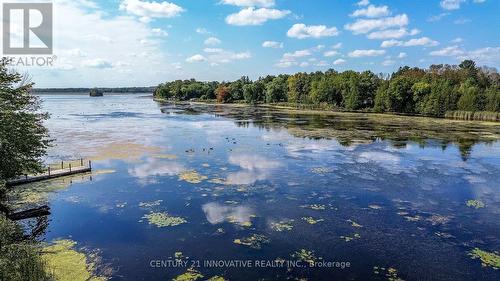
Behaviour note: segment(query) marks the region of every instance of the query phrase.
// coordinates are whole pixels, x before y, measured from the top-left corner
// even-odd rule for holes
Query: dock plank
[[[7,181],[7,186],[15,186],[35,182],[67,176],[77,174],[91,172],[91,167],[85,166],[77,167],[70,168],[57,170],[45,173],[37,175],[28,175],[27,177],[23,177],[16,179]]]

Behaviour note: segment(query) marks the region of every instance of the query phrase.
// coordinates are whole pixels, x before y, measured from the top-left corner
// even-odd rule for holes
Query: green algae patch
[[[266,236],[257,234],[253,234],[252,236],[244,238],[238,239],[234,239],[233,243],[249,247],[253,249],[261,249],[262,245],[265,244],[269,243],[270,241]]]
[[[288,220],[290,221],[286,221],[272,222],[270,225],[271,229],[278,232],[289,231],[291,231],[292,230],[294,226],[291,223],[295,220]]]
[[[314,264],[315,263],[317,259],[315,256],[313,251],[310,251],[305,249],[301,249],[301,250],[295,252],[292,256],[300,261],[305,262],[310,264]]]
[[[165,159],[172,160],[177,159],[177,155],[171,154],[157,154],[153,155],[154,158],[161,159]]]
[[[56,192],[64,190],[68,188],[73,184],[90,180],[90,173],[87,174],[73,175],[50,180],[27,184],[10,189],[7,194],[7,204],[13,209],[23,208],[27,206],[35,206],[47,204],[51,195]]]
[[[312,217],[304,217],[301,219],[312,225],[316,224],[320,222],[322,222],[325,220],[323,219],[316,219]]]
[[[478,200],[468,200],[467,202],[466,200],[466,205],[469,207],[477,209],[484,208],[485,206],[485,205],[482,201]]]
[[[226,180],[222,178],[216,178],[208,180],[208,182],[216,184],[226,184]]]
[[[300,207],[314,210],[325,210],[326,208],[326,206],[321,204],[310,204],[308,205],[303,205]]]
[[[374,274],[384,276],[386,277],[388,281],[405,281],[399,277],[397,269],[390,267],[389,268],[381,267],[374,266],[373,269]]]
[[[220,276],[214,276],[208,279],[206,280],[209,281],[226,281],[226,279]]]
[[[344,240],[346,242],[350,242],[354,240],[360,239],[361,238],[360,234],[356,233],[352,236],[340,236],[340,238]]]
[[[197,172],[195,170],[191,170],[189,171],[185,171],[179,174],[179,180],[188,182],[193,184],[197,184],[200,183],[208,178],[208,177],[201,175]]]
[[[496,270],[500,269],[500,256],[498,253],[485,251],[478,248],[474,248],[469,254],[473,259],[480,259],[483,267],[490,267]]]
[[[184,273],[172,279],[174,281],[194,281],[200,279],[204,277],[200,272],[192,268],[190,268]]]
[[[109,279],[106,277],[92,275],[95,268],[95,264],[89,260],[85,254],[75,250],[76,242],[69,240],[56,240],[53,244],[42,249],[42,258],[46,265],[50,274],[52,274],[55,280],[62,281],[103,281]]]
[[[168,213],[164,212],[159,212],[155,213],[151,213],[144,216],[141,218],[148,220],[149,224],[155,225],[160,228],[163,227],[168,227],[177,226],[188,222],[184,219],[185,218],[170,216]]]

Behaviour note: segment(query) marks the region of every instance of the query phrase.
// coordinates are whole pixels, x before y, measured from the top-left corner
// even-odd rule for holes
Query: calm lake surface
[[[76,241],[79,249],[98,253],[101,258],[99,266],[112,268],[112,280],[170,280],[194,267],[205,280],[217,276],[232,280],[398,280],[500,280],[500,270],[484,265],[470,253],[476,248],[492,253],[500,249],[500,126],[429,119],[353,114],[314,115],[282,110],[236,106],[160,104],[143,95],[118,95],[96,98],[74,95],[42,95],[43,107],[52,115],[47,124],[56,141],[46,162],[83,157],[93,159],[94,173],[19,188],[24,191],[12,197],[12,203],[20,206],[49,204],[51,211],[42,240],[70,239]],[[349,267],[327,265],[307,266],[306,260],[349,263]],[[30,187],[47,193],[30,197]],[[235,263],[249,260],[252,266]],[[217,261],[234,262],[224,266]],[[172,264],[177,260],[188,264]],[[259,265],[260,259],[270,263]]]

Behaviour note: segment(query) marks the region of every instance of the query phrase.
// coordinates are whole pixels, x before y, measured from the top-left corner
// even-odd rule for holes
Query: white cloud
[[[465,2],[465,0],[442,0],[440,3],[440,5],[443,9],[448,10],[453,10],[460,9],[461,4]]]
[[[295,24],[288,30],[287,35],[288,37],[301,39],[312,38],[317,38],[337,36],[340,33],[336,27],[328,27],[324,25],[308,26],[304,24]]]
[[[364,17],[373,18],[389,16],[390,15],[390,11],[388,7],[389,6],[378,6],[370,5],[366,8],[360,9],[354,11],[351,15],[353,17]]]
[[[429,54],[432,56],[451,56],[449,57],[456,56],[454,57],[459,56],[465,54],[465,51],[457,46],[456,45],[454,46],[450,46],[439,50],[433,51]]]
[[[168,36],[168,32],[165,31],[159,28],[154,28],[151,30],[153,34],[158,35],[156,36],[166,37]]]
[[[452,40],[451,39],[451,43],[460,43],[464,41],[463,38],[459,37],[456,38]]]
[[[151,18],[169,18],[177,16],[186,11],[181,7],[173,3],[167,2],[165,1],[160,3],[153,1],[152,2],[136,0],[124,0],[120,5],[120,10],[125,11],[130,14],[140,17],[144,22],[148,22]]]
[[[211,32],[210,32],[205,28],[200,28],[202,27],[198,28],[194,31],[196,31],[196,33],[206,35],[211,34]]]
[[[434,51],[429,54],[432,56],[436,56],[453,57],[459,60],[471,59],[481,64],[490,64],[495,65],[500,63],[500,47],[487,47],[481,48],[474,50],[467,50],[456,45],[452,46],[449,46],[439,50]]]
[[[413,29],[409,31],[405,28],[401,28],[399,29],[392,29],[376,31],[370,33],[367,37],[369,39],[384,39],[397,38],[401,38],[407,36],[412,36],[418,34],[420,31],[417,29]]]
[[[407,53],[403,52],[401,52],[400,54],[399,52],[398,58],[401,59],[406,58],[407,57]]]
[[[275,1],[273,0],[222,0],[221,2],[222,4],[238,6],[243,7],[255,7],[255,6],[259,7],[263,7],[267,8],[271,7],[275,5]]]
[[[383,65],[381,66],[390,66],[396,63],[394,62],[396,61],[389,59],[384,60],[381,64]]]
[[[342,43],[338,43],[334,45],[331,47],[334,49],[341,49],[342,47]]]
[[[349,53],[348,56],[353,58],[368,57],[372,57],[384,55],[387,52],[384,50],[376,50],[370,49],[372,50],[355,50]]]
[[[283,57],[288,58],[297,58],[304,57],[312,55],[312,52],[310,50],[306,49],[307,50],[299,50],[292,53],[285,53],[283,56]]]
[[[388,48],[397,46],[406,47],[422,46],[429,47],[436,46],[440,43],[427,37],[420,37],[422,38],[417,38],[411,39],[407,41],[400,41],[392,39],[393,40],[387,40],[382,42],[381,45],[382,48]]]
[[[99,58],[95,59],[86,60],[82,62],[82,66],[86,67],[102,69],[108,68],[112,68],[113,66],[109,61]]]
[[[366,6],[370,4],[369,0],[362,0],[358,2],[357,5],[360,6]]]
[[[238,60],[250,59],[252,56],[250,52],[235,52],[218,48],[205,48],[204,51],[208,55],[207,59],[211,64],[212,65],[217,65],[227,63],[229,63],[233,61]]]
[[[431,16],[427,21],[432,22],[438,21],[445,17],[450,15],[449,11],[444,13],[439,13],[441,14]]]
[[[340,65],[345,63],[347,61],[343,59],[338,59],[333,62],[334,65]]]
[[[186,59],[186,62],[192,63],[197,62],[203,62],[207,60],[204,56],[200,54],[195,54],[197,55],[194,55]]]
[[[384,29],[388,29],[392,27],[403,27],[409,24],[409,20],[407,14],[400,14],[402,15],[397,15],[393,17],[388,17],[380,19],[360,19],[351,24],[347,24],[344,26],[346,30],[350,30],[355,34],[365,34],[377,29],[383,30]]]
[[[219,38],[214,37],[211,37],[207,38],[204,42],[205,45],[212,45],[210,46],[219,45],[221,42],[221,40],[217,39]]]
[[[263,41],[262,47],[267,48],[273,48],[277,49],[285,47],[283,46],[285,45],[281,42],[271,41],[265,41],[264,43]]]
[[[273,20],[280,19],[291,13],[290,11],[286,10],[282,10],[263,8],[256,9],[253,7],[250,7],[243,9],[239,13],[232,14],[226,17],[226,23],[233,25],[241,26],[254,25],[261,25],[269,20]]]
[[[328,51],[324,53],[324,56],[327,57],[331,57],[335,56],[339,54],[337,51],[333,50],[329,51]]]

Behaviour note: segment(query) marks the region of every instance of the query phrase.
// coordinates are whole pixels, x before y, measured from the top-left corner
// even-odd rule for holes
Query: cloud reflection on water
[[[228,184],[243,185],[253,184],[254,183],[261,180],[264,180],[270,177],[273,171],[282,166],[281,162],[269,159],[258,155],[236,153],[229,156],[229,163],[241,167],[243,170],[229,174],[226,181]]]
[[[238,224],[242,224],[249,221],[253,214],[252,209],[246,206],[226,206],[213,202],[202,205],[202,209],[205,214],[207,220],[212,224],[218,224],[222,223],[226,221],[237,222]]]

